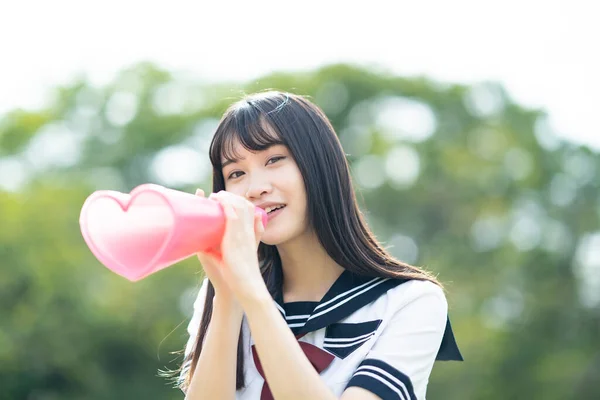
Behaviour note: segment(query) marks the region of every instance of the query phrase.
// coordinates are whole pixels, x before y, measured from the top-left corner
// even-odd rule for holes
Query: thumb
[[[214,282],[219,278],[220,272],[218,267],[220,262],[220,256],[214,252],[198,252],[197,256],[201,264],[203,269],[210,280]]]
[[[265,230],[262,219],[262,214],[258,213],[255,213],[254,218],[254,228],[256,241],[256,245],[258,246]]]
[[[218,265],[221,261],[222,263],[222,257],[220,251],[217,249],[212,249],[212,248],[206,250],[202,252],[197,252],[197,256],[199,260],[202,264],[206,263],[210,263],[216,265]]]

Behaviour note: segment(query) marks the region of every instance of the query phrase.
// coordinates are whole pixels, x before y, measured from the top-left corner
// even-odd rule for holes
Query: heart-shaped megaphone
[[[215,248],[220,244],[225,228],[225,217],[222,207],[217,201],[153,184],[145,184],[137,187],[128,194],[115,191],[105,190],[96,191],[87,198],[82,208],[80,216],[80,227],[84,240],[92,252],[101,263],[114,272],[132,281],[137,281],[174,264],[199,252]],[[257,207],[256,212],[261,214],[264,227],[267,222],[266,211]]]

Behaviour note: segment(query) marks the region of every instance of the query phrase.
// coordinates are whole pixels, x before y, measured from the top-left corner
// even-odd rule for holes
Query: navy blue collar
[[[319,302],[303,302],[284,304],[282,292],[282,281],[277,281],[278,287],[277,294],[274,298],[276,305],[295,335],[301,335],[324,328],[347,317],[359,309],[374,301],[389,290],[408,281],[410,279],[397,279],[378,277],[366,277],[355,274],[345,269]],[[464,361],[458,347],[448,318],[440,349],[436,358],[438,360],[449,360]],[[286,316],[286,308],[291,312],[290,307],[298,307],[306,311],[304,315]],[[274,276],[281,276],[279,273]]]

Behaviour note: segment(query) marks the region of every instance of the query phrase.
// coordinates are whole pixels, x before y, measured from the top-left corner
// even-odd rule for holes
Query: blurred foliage
[[[181,399],[183,395],[157,376],[158,370],[175,369],[182,357],[171,352],[182,349],[187,338],[185,330],[202,271],[192,258],[134,284],[102,267],[87,248],[78,229],[79,212],[86,197],[98,188],[128,191],[139,184],[152,182],[191,192],[198,186],[210,191],[207,145],[223,110],[243,94],[271,88],[309,95],[329,115],[349,156],[361,204],[377,236],[397,257],[435,272],[446,286],[455,331],[466,362],[438,363],[429,382],[430,399],[600,399],[600,236],[599,155],[586,148],[572,145],[555,138],[543,112],[519,107],[499,85],[485,82],[471,87],[438,83],[422,78],[406,79],[381,71],[336,64],[312,72],[271,74],[249,83],[204,84],[143,63],[123,71],[111,83],[99,88],[82,79],[58,90],[46,110],[16,110],[0,118],[0,399]]]

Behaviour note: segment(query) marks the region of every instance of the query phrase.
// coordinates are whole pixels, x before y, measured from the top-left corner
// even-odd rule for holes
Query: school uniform
[[[428,380],[435,360],[463,360],[454,337],[447,311],[447,303],[444,293],[437,285],[426,281],[362,277],[345,270],[319,302],[298,302],[284,303],[281,296],[274,299],[275,304],[296,336],[301,347],[326,384],[336,396],[340,396],[346,388],[353,386],[362,387],[384,399],[421,400],[425,399]],[[236,392],[236,400],[266,400],[272,396],[263,376],[262,369],[245,316],[242,326],[245,362],[245,388]],[[200,323],[206,290],[206,279],[194,305],[194,314],[188,326],[189,340],[184,354],[189,354],[195,342]],[[190,368],[188,362],[184,369]]]

